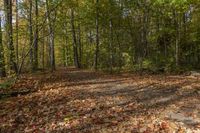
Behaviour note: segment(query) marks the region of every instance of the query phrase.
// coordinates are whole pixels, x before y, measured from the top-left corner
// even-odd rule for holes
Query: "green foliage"
[[[15,79],[9,79],[7,80],[2,83],[0,83],[0,89],[7,89],[11,87],[15,82]]]
[[[62,1],[48,0],[50,9],[55,9],[56,13],[55,26],[54,25],[55,33],[55,58],[57,66],[74,66],[74,53],[73,46],[74,42],[72,34],[71,15],[71,10],[74,11],[74,28],[77,43],[78,55],[82,68],[93,68],[96,45],[96,22],[97,12],[98,12],[99,42],[99,57],[98,68],[104,70],[110,70],[111,67],[114,71],[123,70],[133,70],[148,69],[154,71],[159,71],[159,69],[166,71],[175,71],[178,69],[196,69],[200,68],[200,28],[199,23],[200,19],[199,0],[153,0],[149,1],[143,0],[138,1],[128,0],[99,0],[98,5],[96,0],[72,0]],[[38,19],[39,23],[39,27],[42,26],[42,30],[39,31],[39,64],[40,68],[44,64],[45,68],[49,68],[49,32],[48,21],[45,17],[46,9],[46,1],[39,1],[39,14]],[[19,28],[14,30],[14,43],[16,40],[16,32],[18,29],[19,35],[19,58],[20,60],[30,48],[29,42],[29,38],[27,30],[28,23],[27,19],[30,8],[28,2],[20,1],[19,4],[20,15]],[[23,70],[30,70],[30,61],[29,56],[27,56],[24,65]],[[35,29],[36,17],[33,13],[33,30]],[[6,56],[6,68],[9,69],[8,61],[9,57]],[[9,55],[9,50],[5,50],[5,55]],[[110,23],[112,20],[112,27],[110,27]],[[111,44],[113,48],[109,48]],[[112,28],[112,34],[110,29],[110,28]],[[110,59],[112,55],[112,60]]]

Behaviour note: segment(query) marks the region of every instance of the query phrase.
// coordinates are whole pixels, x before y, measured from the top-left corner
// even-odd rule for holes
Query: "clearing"
[[[141,76],[134,74],[111,75],[84,70],[79,70],[71,68],[62,68],[51,74],[46,73],[42,73],[31,75],[23,75],[21,79],[9,90],[4,90],[0,92],[2,94],[11,91],[15,92],[20,91],[27,93],[20,93],[16,96],[5,97],[0,99],[0,132],[4,133],[15,132],[55,132],[69,132],[78,133],[83,132],[87,133],[91,132],[120,133],[170,133],[176,131],[180,133],[188,133],[193,132],[200,133],[200,82],[196,77],[180,75],[145,75]]]

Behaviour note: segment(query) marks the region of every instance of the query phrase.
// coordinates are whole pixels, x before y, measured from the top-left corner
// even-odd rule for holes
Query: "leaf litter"
[[[69,132],[76,133],[83,132],[118,133],[171,133],[175,132],[180,133],[200,133],[200,92],[199,94],[200,83],[197,79],[190,76],[176,75],[145,75],[141,76],[134,74],[111,75],[84,70],[68,69],[62,68],[51,74],[46,73],[27,75],[23,75],[22,78],[11,88],[15,91],[23,88],[31,90],[28,94],[10,97],[0,100],[0,132]]]

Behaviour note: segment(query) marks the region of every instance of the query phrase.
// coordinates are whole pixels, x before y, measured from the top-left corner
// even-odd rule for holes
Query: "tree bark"
[[[33,73],[34,69],[34,65],[33,50],[32,46],[33,44],[33,29],[32,14],[32,1],[29,1],[29,38],[30,52],[30,60],[31,70]]]
[[[18,8],[18,0],[16,0],[16,62],[18,67],[19,65],[19,45],[18,47],[19,43],[19,21]]]
[[[14,71],[16,74],[18,70],[16,61],[15,60],[15,51],[13,43],[13,33],[12,18],[12,0],[4,0],[5,16],[5,22],[6,26],[5,30],[6,36],[6,42],[8,47],[9,53],[9,66],[10,70]]]
[[[44,71],[45,67],[45,41],[46,43],[45,39],[44,34],[45,36],[45,27],[43,27],[42,30],[43,36],[42,49],[42,68]]]
[[[123,9],[124,9],[123,5],[123,1],[121,0],[119,0],[120,8],[120,14],[118,18],[118,23],[119,27],[118,31],[119,29],[119,33],[118,33],[115,31],[117,43],[118,43],[118,69],[119,67],[118,71],[120,72],[122,67],[122,52],[121,49],[122,51],[121,47],[121,43],[120,39],[123,40],[123,36],[124,35],[120,36],[121,31],[120,33],[121,28],[123,13]]]
[[[80,68],[79,59],[78,54],[77,41],[75,28],[74,19],[74,12],[72,8],[71,11],[71,24],[72,32],[73,44],[74,58],[74,64],[76,68]]]
[[[176,16],[178,16],[176,11],[174,9],[174,17],[175,21],[174,21],[176,32],[175,47],[175,64],[177,68],[179,65],[179,48],[180,36],[179,21],[179,17]]]
[[[65,27],[64,32],[65,36],[64,34],[65,43],[64,47],[65,51],[64,56],[65,60],[64,61],[64,66],[68,66],[68,59],[69,61],[68,57],[69,59],[69,54],[68,41],[68,34],[67,25],[67,21],[65,18],[64,27]]]
[[[0,77],[6,77],[5,63],[4,54],[3,44],[2,37],[2,28],[1,24],[2,20],[1,22],[1,15],[0,17]]]
[[[110,37],[109,41],[110,39],[109,44],[109,58],[110,62],[109,60],[110,68],[110,73],[112,73],[113,69],[113,26],[111,18],[109,22],[110,32]]]
[[[98,8],[99,4],[99,0],[96,0],[96,45],[95,54],[94,69],[97,70],[98,69],[98,65],[99,53],[99,6]]]
[[[33,52],[34,60],[34,70],[37,70],[38,68],[38,33],[39,35],[38,28],[38,14],[39,16],[38,7],[38,0],[35,0],[35,15],[36,19],[35,26],[35,34],[34,37],[35,37],[34,41],[35,39],[34,44]]]
[[[49,44],[50,52],[49,50],[50,54],[50,63],[51,71],[54,71],[55,69],[55,57],[54,42],[54,36],[55,38],[54,33],[54,28],[53,28],[54,26],[56,15],[55,11],[52,11],[50,15],[50,8],[49,1],[47,0],[46,1],[47,14],[48,18],[48,25],[49,35],[50,33],[49,38]],[[55,18],[50,17],[52,16]]]
[[[82,60],[82,49],[81,36],[81,27],[79,23],[78,28],[78,39],[79,53],[79,64],[81,68],[81,66],[82,62],[81,64]]]

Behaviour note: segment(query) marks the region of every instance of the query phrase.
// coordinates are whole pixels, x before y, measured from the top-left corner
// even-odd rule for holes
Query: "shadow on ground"
[[[28,130],[33,131],[47,130],[53,132],[97,132],[103,129],[121,128],[121,125],[129,121],[133,118],[138,119],[142,118],[147,120],[153,116],[157,117],[165,111],[170,109],[171,106],[177,106],[177,111],[187,112],[185,108],[189,105],[191,105],[192,99],[199,99],[200,97],[195,88],[183,90],[183,86],[189,86],[193,84],[197,84],[196,81],[181,79],[184,81],[176,82],[170,81],[172,84],[166,84],[162,82],[154,77],[151,82],[143,82],[148,79],[142,77],[133,79],[132,77],[114,76],[99,74],[98,73],[80,70],[71,69],[69,70],[61,70],[53,74],[42,79],[42,86],[44,89],[40,88],[39,91],[23,96],[8,99],[4,101],[0,101],[0,118],[2,118],[0,122],[0,131],[4,131],[11,132],[15,130],[20,131]],[[192,110],[198,110],[196,105]],[[48,87],[48,85],[53,85],[53,87]],[[132,127],[129,126],[130,132]],[[10,108],[14,108],[14,111]],[[131,126],[135,124],[133,122]],[[186,126],[192,126],[191,124]],[[60,85],[56,88],[59,83]],[[196,112],[200,114],[200,112]]]

